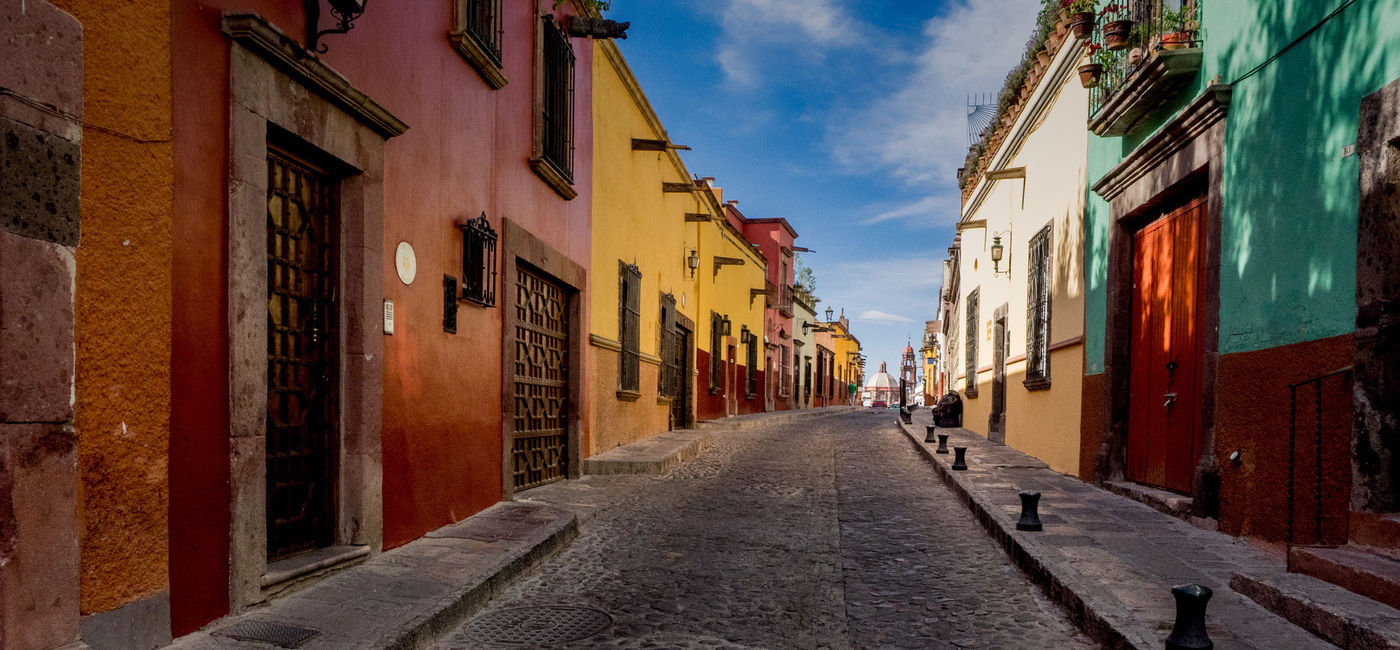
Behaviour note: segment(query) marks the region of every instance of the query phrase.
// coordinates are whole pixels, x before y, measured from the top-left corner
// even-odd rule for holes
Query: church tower
[[[911,345],[907,345],[902,357],[900,375],[902,393],[900,399],[901,406],[907,406],[908,402],[908,395],[910,391],[914,390],[917,385],[917,369],[914,350]]]

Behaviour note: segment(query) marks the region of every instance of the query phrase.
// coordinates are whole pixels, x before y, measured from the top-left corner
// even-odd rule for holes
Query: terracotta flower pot
[[[1093,88],[1098,85],[1103,72],[1103,65],[1098,63],[1090,63],[1079,66],[1078,70],[1083,88]]]
[[[1043,48],[1036,53],[1037,61],[1043,66],[1048,65],[1051,61],[1052,57],[1048,49]]]
[[[1162,48],[1170,50],[1184,49],[1193,45],[1193,40],[1190,34],[1186,32],[1170,32],[1162,34],[1161,39]]]
[[[1113,51],[1119,51],[1127,48],[1130,35],[1135,24],[1134,20],[1117,20],[1106,23],[1103,28],[1104,42],[1104,48]]]
[[[1070,15],[1070,25],[1076,37],[1081,39],[1089,37],[1093,30],[1096,22],[1096,15],[1092,12],[1081,12]]]

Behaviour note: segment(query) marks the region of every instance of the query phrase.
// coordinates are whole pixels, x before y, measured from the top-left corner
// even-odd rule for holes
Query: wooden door
[[[1128,456],[1128,479],[1190,494],[1194,467],[1200,454],[1201,403],[1202,323],[1200,304],[1203,276],[1201,254],[1201,241],[1206,201],[1200,196],[1171,211],[1134,235],[1133,289]]]
[[[339,316],[336,303],[339,261],[334,179],[318,168],[283,153],[268,152],[267,284],[267,351],[266,490],[267,560],[273,561],[334,543],[336,483],[338,445]]]
[[[516,491],[564,479],[567,474],[568,450],[568,380],[569,358],[567,291],[563,286],[524,266],[517,267],[514,330],[516,346],[514,377],[513,484]]]
[[[689,409],[692,373],[688,372],[688,353],[692,344],[692,336],[689,330],[677,324],[671,340],[670,359],[667,364],[667,369],[674,374],[671,383],[673,392],[670,407],[670,420],[674,429],[686,428],[690,424]]]
[[[993,375],[991,412],[989,416],[988,439],[993,442],[1004,443],[1005,439],[1006,403],[1006,357],[1008,338],[1006,317],[1000,314],[1005,312],[1005,308],[998,308],[999,315],[995,318],[993,329]]]

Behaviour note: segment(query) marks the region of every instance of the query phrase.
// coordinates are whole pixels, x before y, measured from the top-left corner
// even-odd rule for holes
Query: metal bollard
[[[949,434],[937,434],[938,440],[938,446],[934,453],[941,454],[949,454],[949,449],[947,445]]]
[[[901,409],[900,416],[904,424],[912,424],[912,411]]]
[[[1166,640],[1166,650],[1208,650],[1214,647],[1207,633],[1205,622],[1205,612],[1207,604],[1213,593],[1209,588],[1194,584],[1174,586],[1172,592],[1176,602],[1177,611],[1176,618],[1172,631]]]
[[[1022,507],[1021,515],[1016,525],[1016,529],[1022,531],[1041,531],[1043,527],[1038,515],[1038,503],[1041,496],[1040,492],[1020,491],[1019,495]]]
[[[967,470],[968,467],[966,463],[965,456],[967,448],[962,446],[956,446],[954,449],[955,457],[951,469],[960,471]]]
[[[926,425],[926,437],[924,441],[926,443],[931,443],[935,441],[935,435],[936,425]]]

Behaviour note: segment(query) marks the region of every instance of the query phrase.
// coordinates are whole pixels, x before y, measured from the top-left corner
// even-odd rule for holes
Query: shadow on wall
[[[1253,17],[1220,53],[1222,80],[1235,85],[1227,126],[1222,225],[1220,352],[1226,354],[1343,334],[1354,329],[1356,228],[1358,158],[1343,149],[1355,142],[1360,99],[1384,84],[1391,53],[1400,41],[1395,31],[1375,29],[1400,18],[1400,8],[1382,9],[1387,3],[1356,1],[1271,63],[1263,64],[1269,55],[1279,52],[1348,0],[1326,2],[1291,0],[1253,5],[1248,10]]]

